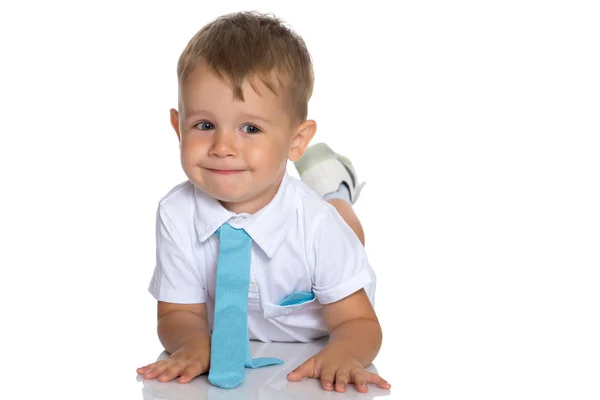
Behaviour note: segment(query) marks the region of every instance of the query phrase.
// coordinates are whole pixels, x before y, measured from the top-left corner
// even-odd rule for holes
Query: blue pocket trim
[[[283,306],[296,305],[311,301],[315,298],[314,292],[303,292],[295,291],[283,299],[279,306]]]

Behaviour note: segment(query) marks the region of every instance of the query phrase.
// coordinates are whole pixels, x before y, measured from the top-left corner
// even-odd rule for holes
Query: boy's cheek
[[[199,141],[188,138],[184,138],[180,143],[180,148],[182,159],[191,162],[197,163],[202,147],[202,143],[199,143]]]

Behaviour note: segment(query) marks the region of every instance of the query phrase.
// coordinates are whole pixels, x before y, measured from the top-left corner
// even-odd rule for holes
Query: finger
[[[157,377],[165,371],[168,365],[164,362],[158,362],[160,363],[156,363],[149,369],[143,374],[143,378],[146,379],[153,379]]]
[[[165,372],[158,377],[158,380],[162,382],[167,382],[179,376],[183,370],[183,366],[179,362],[168,367]]]
[[[151,369],[157,363],[153,363],[142,367],[137,368],[136,370],[138,374],[142,375],[147,371]]]
[[[360,390],[361,386],[366,393],[367,390],[367,384],[369,383],[374,384],[384,389],[390,389],[391,385],[384,379],[378,375],[364,370],[355,372],[356,380],[358,381],[357,385],[357,389],[363,393],[363,390]]]
[[[333,386],[336,370],[334,369],[329,369],[321,372],[321,383],[324,389],[328,391],[329,391],[333,390]]]
[[[360,370],[356,369],[351,371],[351,378],[355,385],[357,391],[363,393],[369,392],[368,391],[367,382],[367,378],[364,370]]]
[[[206,369],[203,365],[199,363],[195,363],[195,364],[188,365],[183,372],[178,380],[179,383],[188,383],[197,376],[201,374],[206,371]]]
[[[347,385],[350,380],[350,371],[347,369],[341,369],[336,372],[335,377],[335,387],[337,392],[345,392],[346,390]]]
[[[387,389],[391,388],[391,385],[384,379],[380,376],[376,374],[366,371],[368,372],[365,372],[367,383],[375,384],[376,385],[382,388]]]
[[[381,382],[378,383],[378,386],[384,389],[391,389],[391,384],[387,381],[385,379],[381,378]]]
[[[314,358],[310,358],[298,367],[289,373],[287,377],[289,381],[299,381],[305,378],[318,378],[317,372],[315,369],[315,362]]]

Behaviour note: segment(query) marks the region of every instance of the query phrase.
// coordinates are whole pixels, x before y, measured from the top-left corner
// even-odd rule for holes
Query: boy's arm
[[[323,305],[323,315],[330,333],[330,337],[327,347],[333,350],[338,350],[350,355],[364,367],[368,365],[374,360],[380,349],[382,341],[382,330],[374,310],[364,290],[364,288],[337,302]]]
[[[207,362],[210,355],[210,338],[211,336],[208,324],[206,305],[205,303],[197,304],[178,304],[158,301],[157,314],[158,321],[157,326],[159,339],[168,353],[172,354],[184,346],[192,346],[207,350]]]
[[[211,333],[209,329],[205,304],[177,304],[158,301],[158,336],[165,349],[171,356],[166,360],[162,360],[137,369],[138,374],[143,375],[145,379],[157,379],[164,382],[177,378],[179,383],[188,383],[195,377],[209,370],[210,360]]]
[[[381,348],[382,332],[378,319],[363,287],[375,281],[375,277],[369,265],[365,250],[355,234],[332,206],[322,218],[316,219],[310,233],[309,238],[307,258],[314,261],[314,268],[312,272],[312,290],[319,302],[323,305],[322,314],[330,335],[328,343],[322,350],[288,374],[288,380],[297,381],[307,377],[320,379],[324,390],[334,390],[344,392],[348,383],[354,383],[359,392],[366,392],[369,382],[387,390],[391,387],[382,377],[365,369],[375,358]]]
[[[368,392],[367,384],[371,383],[385,389],[390,389],[391,385],[380,376],[363,369],[374,360],[380,349],[382,340],[382,333],[380,325],[372,306],[364,290],[360,290],[343,299],[333,303],[323,305],[323,314],[330,333],[328,344],[317,354],[288,374],[288,381],[298,381],[305,377],[320,378],[324,390],[335,390],[343,393],[349,383],[354,383],[359,392]]]

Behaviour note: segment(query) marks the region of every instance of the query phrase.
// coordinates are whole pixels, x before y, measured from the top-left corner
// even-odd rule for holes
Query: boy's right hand
[[[137,369],[137,373],[143,376],[144,379],[152,379],[157,378],[162,382],[168,382],[178,377],[180,378],[176,380],[180,383],[188,383],[197,376],[202,374],[208,371],[210,362],[210,346],[186,345],[175,352],[166,360],[161,360]]]

